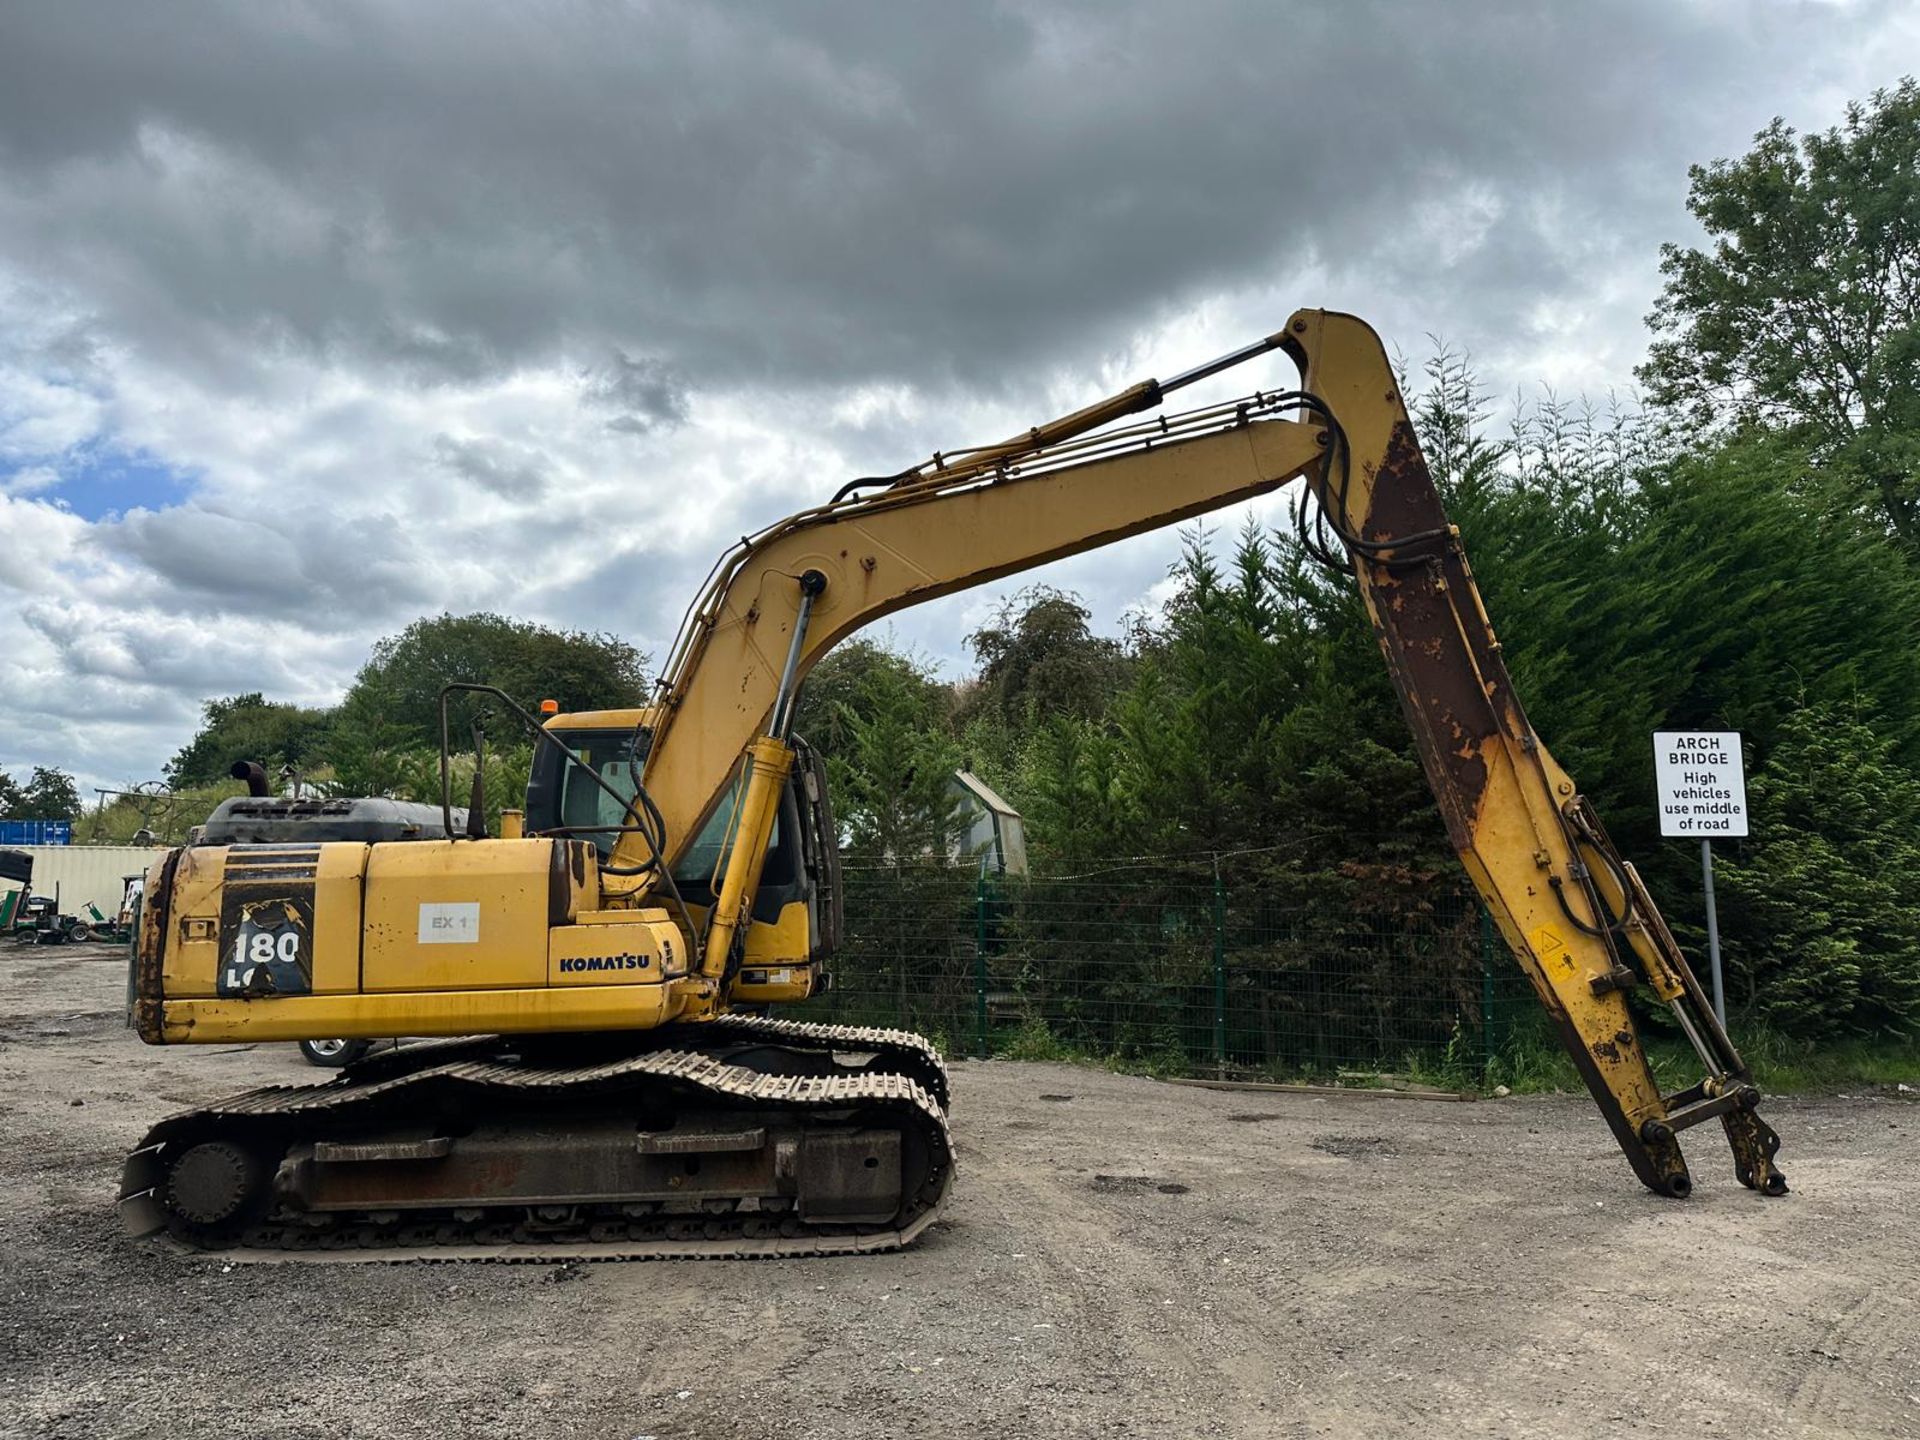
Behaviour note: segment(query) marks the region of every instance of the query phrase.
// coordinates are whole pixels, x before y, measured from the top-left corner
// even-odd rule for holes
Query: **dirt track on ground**
[[[1716,1133],[1691,1138],[1696,1198],[1664,1203],[1640,1191],[1584,1098],[1456,1104],[1204,1091],[1055,1065],[957,1064],[954,1122],[962,1169],[948,1217],[915,1251],[882,1258],[697,1264],[234,1266],[166,1254],[121,1236],[111,1208],[121,1155],[161,1113],[254,1085],[315,1079],[290,1046],[146,1049],[121,1027],[122,968],[102,951],[0,948],[0,1433],[9,1436],[492,1436],[683,1440],[776,1437],[1170,1437],[1719,1435],[1920,1437],[1920,1105],[1898,1093],[1770,1103],[1794,1195],[1764,1202],[1733,1182]]]

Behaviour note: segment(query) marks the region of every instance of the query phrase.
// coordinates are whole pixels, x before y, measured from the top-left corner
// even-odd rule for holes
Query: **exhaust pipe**
[[[239,761],[234,763],[230,770],[231,777],[247,782],[249,796],[255,798],[265,798],[271,794],[267,775],[262,765],[254,761]]]

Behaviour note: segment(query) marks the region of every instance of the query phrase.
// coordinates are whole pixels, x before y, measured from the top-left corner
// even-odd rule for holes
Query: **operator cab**
[[[553,744],[538,744],[530,773],[525,808],[525,833],[580,839],[594,844],[603,862],[610,857],[628,820],[623,806],[635,796],[635,778],[643,769],[652,733],[639,710],[553,715],[546,727],[581,758],[579,764]],[[832,818],[823,757],[795,737],[796,760],[780,802],[759,887],[751,910],[753,920],[774,925],[789,904],[807,903],[815,957],[823,957],[836,946],[839,930],[838,838]],[[740,781],[737,771],[731,786],[673,866],[673,879],[687,905],[710,910],[723,868]],[[595,782],[596,774],[614,794]]]

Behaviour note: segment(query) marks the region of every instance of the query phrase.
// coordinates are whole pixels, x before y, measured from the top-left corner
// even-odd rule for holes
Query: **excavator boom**
[[[738,757],[765,730],[777,696],[846,633],[903,607],[1215,509],[1302,477],[1338,543],[1332,560],[1356,578],[1454,848],[1561,1036],[1639,1179],[1659,1193],[1684,1197],[1692,1188],[1675,1132],[1709,1117],[1722,1119],[1742,1182],[1770,1194],[1786,1188],[1772,1161],[1778,1140],[1753,1112],[1760,1095],[1645,889],[1526,719],[1460,540],[1438,497],[1381,341],[1359,318],[1307,309],[1272,336],[1166,382],[1148,381],[1019,438],[933,460],[879,483],[885,487],[785,519],[724,557],[689,614],[664,675],[645,781],[675,836],[689,837],[723,797]],[[1105,429],[1181,387],[1273,349],[1284,349],[1302,369],[1302,390],[1269,393],[1146,424]],[[1670,1010],[1703,1064],[1702,1080],[1670,1102],[1656,1084],[1626,995],[1642,979]],[[749,873],[757,850],[736,847],[735,862]],[[803,624],[800,577],[813,587]]]

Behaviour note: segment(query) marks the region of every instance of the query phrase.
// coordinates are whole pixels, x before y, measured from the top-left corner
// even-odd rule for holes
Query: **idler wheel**
[[[168,1207],[180,1217],[198,1226],[224,1226],[238,1217],[258,1187],[262,1168],[259,1160],[235,1142],[222,1140],[198,1143],[182,1153],[169,1170],[166,1191]]]

